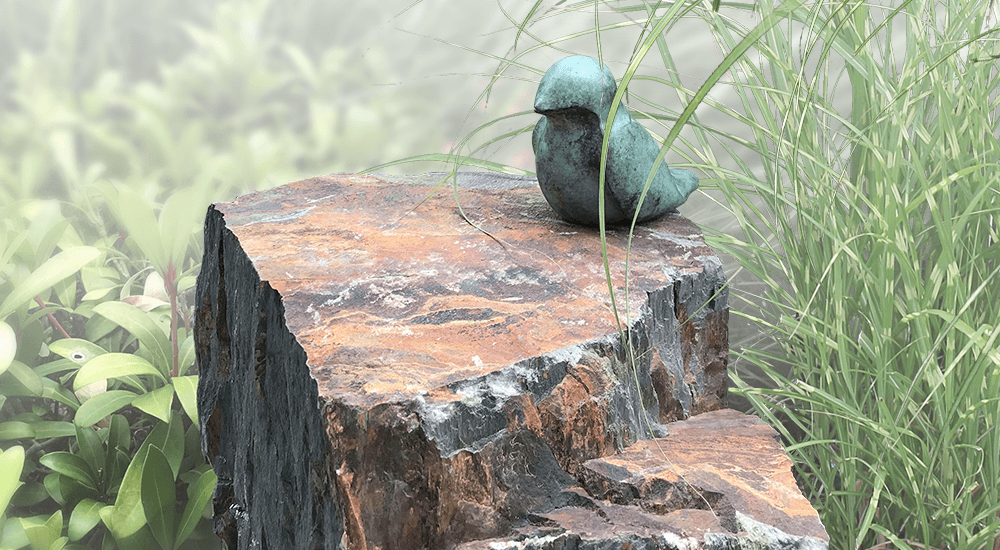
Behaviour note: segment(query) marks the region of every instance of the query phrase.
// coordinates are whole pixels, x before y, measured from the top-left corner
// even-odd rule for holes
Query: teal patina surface
[[[602,68],[597,60],[586,56],[571,56],[555,62],[541,79],[534,103],[535,111],[543,115],[533,131],[532,144],[536,159],[536,171],[541,190],[547,201],[561,218],[580,225],[595,226],[599,224],[599,171],[603,134],[617,86],[611,71],[605,64]],[[623,103],[617,109],[609,140],[605,190],[605,223],[611,226],[630,223],[635,213],[643,187],[661,146],[628,112]],[[691,171],[671,168],[661,162],[642,205],[638,221],[645,222],[677,209],[698,186],[698,178]]]

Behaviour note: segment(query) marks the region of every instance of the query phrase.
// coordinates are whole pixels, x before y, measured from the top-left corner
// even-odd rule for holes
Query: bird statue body
[[[532,145],[536,160],[536,171],[540,187],[546,200],[560,217],[576,224],[595,226],[599,225],[599,174],[603,136],[612,101],[618,89],[610,68],[587,56],[571,56],[555,62],[541,79],[534,103],[534,110],[543,116],[535,126],[532,136]],[[616,112],[609,139],[605,184],[605,224],[618,225],[631,223],[643,188],[661,147],[646,130],[630,115],[624,105],[620,105]],[[698,186],[698,178],[691,171],[669,168],[664,161],[656,172],[638,217],[638,222],[647,221],[677,209]]]

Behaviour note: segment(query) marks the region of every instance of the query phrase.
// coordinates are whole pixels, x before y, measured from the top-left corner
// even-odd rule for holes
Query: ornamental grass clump
[[[780,357],[748,349],[740,356],[765,372],[771,387],[751,388],[736,380],[759,414],[781,429],[809,497],[819,510],[836,548],[866,548],[886,542],[902,548],[991,548],[1000,535],[1000,431],[1000,353],[997,348],[1000,256],[997,221],[1000,216],[1000,146],[997,141],[997,78],[994,31],[983,28],[987,11],[981,3],[949,2],[942,9],[929,2],[909,2],[886,16],[884,48],[875,41],[878,24],[866,3],[824,4],[792,17],[810,26],[808,45],[822,60],[814,76],[788,65],[792,46],[781,32],[770,33],[757,47],[773,68],[771,79],[743,62],[747,88],[763,113],[776,111],[780,116],[762,118],[754,147],[765,161],[767,177],[730,179],[720,185],[744,233],[743,239],[715,233],[712,243],[768,284],[758,321],[781,345]],[[842,119],[831,107],[827,87],[831,50],[841,55],[853,90],[850,116]],[[893,33],[905,32],[905,52],[893,51]],[[733,43],[724,26],[714,26],[723,43]],[[774,368],[776,359],[792,365],[787,375]]]
[[[758,281],[732,290],[747,304],[735,309],[776,345],[749,346],[737,353],[736,392],[748,398],[755,411],[780,431],[804,491],[820,513],[834,548],[1000,548],[1000,366],[998,306],[1000,302],[1000,145],[998,141],[997,7],[991,2],[912,0],[885,7],[855,0],[810,2],[761,0],[752,4],[654,3],[633,4],[578,2],[547,9],[540,1],[517,26],[515,40],[538,42],[501,60],[492,82],[518,69],[544,74],[521,57],[547,47],[607,60],[601,50],[615,43],[605,35],[634,31],[632,52],[611,109],[625,99],[636,118],[665,133],[661,154],[687,157],[689,163],[670,161],[671,166],[698,168],[710,176],[699,182],[733,221],[724,231],[706,228],[712,247],[731,256]],[[694,15],[707,24],[725,58],[695,92],[683,85],[674,64],[668,32],[686,25]],[[539,37],[543,20],[589,9],[595,28],[550,39]],[[696,108],[732,118],[748,130],[749,139],[721,132],[695,116]],[[475,147],[472,154],[531,131],[537,116],[526,110],[531,122]],[[833,108],[836,85],[846,77],[852,100],[847,112]],[[595,50],[566,51],[561,43],[585,36],[595,37]],[[655,97],[626,89],[634,79],[660,85]],[[724,105],[708,94],[713,89],[731,89],[741,105]],[[759,22],[751,29],[742,28],[730,15],[748,9]],[[478,127],[459,146],[464,145],[504,117]],[[683,111],[672,111],[665,102],[679,96]],[[458,162],[487,166],[483,161],[455,155]],[[694,142],[680,136],[681,127],[694,133]]]

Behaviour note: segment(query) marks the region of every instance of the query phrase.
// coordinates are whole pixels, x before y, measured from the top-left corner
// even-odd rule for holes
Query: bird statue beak
[[[548,114],[554,110],[548,102],[542,99],[535,102],[534,107],[534,111],[539,114],[544,115]]]

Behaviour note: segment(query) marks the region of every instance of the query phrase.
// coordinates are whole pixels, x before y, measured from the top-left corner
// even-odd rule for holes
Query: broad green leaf
[[[189,335],[187,338],[185,338],[179,348],[178,367],[178,374],[184,374],[193,366],[196,360],[196,354],[194,346],[194,337]]]
[[[127,469],[131,462],[131,456],[117,447],[113,452],[109,452],[110,456],[107,463],[106,490],[105,492],[109,494],[116,494],[120,487]]]
[[[35,252],[36,263],[51,256],[53,251],[70,224],[70,220],[65,218],[62,214],[60,205],[54,201],[43,201],[45,206],[39,205],[39,210],[32,223],[29,231],[36,235],[44,232],[44,236],[39,240]]]
[[[80,403],[76,395],[67,388],[54,380],[44,376],[42,377],[43,387],[42,397],[48,399],[60,402],[75,411],[79,409]]]
[[[119,194],[117,203],[120,214],[120,221],[145,256],[160,273],[166,272],[167,259],[162,242],[158,223],[148,202],[134,192],[128,189],[122,189]]]
[[[172,382],[179,400],[185,412],[192,421],[196,424],[198,423],[197,396],[198,376],[181,376],[173,378]]]
[[[136,532],[126,537],[106,537],[114,542],[107,543],[101,550],[156,550],[160,548],[160,544],[156,541],[148,524],[146,524]],[[210,546],[204,550],[213,550],[213,547]],[[184,550],[196,550],[193,547]]]
[[[98,380],[113,378],[118,378],[128,375],[149,375],[154,376],[162,381],[166,382],[165,378],[154,366],[144,359],[133,354],[117,353],[109,353],[94,358],[81,368],[74,379],[74,391],[79,389]]]
[[[79,450],[79,455],[90,467],[95,472],[103,472],[105,469],[105,454],[101,437],[93,428],[76,426],[77,443]],[[100,475],[98,475],[98,481],[100,485]]]
[[[35,432],[31,425],[25,422],[19,421],[9,421],[5,422],[0,422],[0,441],[34,438]]]
[[[71,310],[76,306],[77,282],[76,278],[66,278],[52,286],[54,292],[59,304],[68,309]]]
[[[135,398],[131,403],[135,407],[165,422],[169,421],[171,406],[173,402],[174,392],[174,388],[170,383],[162,387]]]
[[[145,511],[146,519],[156,539],[163,548],[173,548],[173,543],[175,523],[175,509],[176,491],[171,469],[164,454],[155,446],[150,446],[143,466],[142,483],[142,505]]]
[[[72,453],[63,451],[47,452],[39,458],[39,462],[53,471],[71,478],[80,482],[86,486],[95,489],[97,488],[97,477],[94,471],[84,458]]]
[[[26,547],[31,543],[24,532],[24,525],[26,518],[9,518],[5,521],[2,520],[2,515],[0,515],[0,547],[5,550],[12,549],[20,549]]]
[[[115,290],[116,286],[107,286],[109,287],[100,288],[88,291],[82,296],[81,301],[83,302],[100,300],[104,298],[113,291]]]
[[[132,535],[144,526],[146,522],[143,506],[141,500],[141,489],[143,465],[150,447],[144,444],[132,459],[124,475],[115,503],[112,507],[103,508],[100,512],[102,519],[114,536],[120,539]]]
[[[119,410],[123,407],[131,403],[138,396],[135,393],[124,390],[112,390],[93,397],[81,405],[75,416],[74,421],[77,426],[84,427],[89,427],[96,424],[109,415]]]
[[[168,260],[176,268],[180,266],[188,247],[199,216],[206,206],[195,195],[195,188],[190,186],[174,192],[166,200],[160,215],[160,232],[163,242],[163,248]]]
[[[71,371],[75,371],[79,368],[78,364],[71,360],[63,358],[39,365],[32,369],[40,376],[44,377],[55,374],[56,375]],[[51,350],[51,343],[50,345],[50,352]]]
[[[72,502],[76,502],[84,498],[96,498],[99,496],[96,490],[68,476],[57,473],[51,473],[44,477],[43,482],[46,490],[55,501],[64,507]]]
[[[0,305],[0,319],[4,318],[39,294],[48,289],[58,282],[78,272],[83,266],[97,258],[100,254],[97,248],[86,246],[81,246],[64,250],[50,258],[20,284],[16,286]]]
[[[20,487],[15,493],[10,502],[11,506],[27,507],[37,505],[50,498],[48,492],[42,482],[29,481]]]
[[[175,481],[179,473],[180,465],[184,458],[184,453],[185,445],[184,438],[183,421],[178,411],[171,411],[170,418],[167,428],[166,436],[162,447],[160,447],[170,465]]]
[[[107,505],[103,503],[92,499],[87,498],[82,500],[75,506],[70,518],[68,526],[68,535],[70,540],[75,541],[79,540],[93,529],[100,521],[100,510]]]
[[[169,437],[169,422],[160,422],[155,424],[152,430],[151,430],[142,444],[144,446],[154,445],[161,449],[161,451],[165,448]]]
[[[21,523],[29,540],[33,550],[49,550],[60,537],[62,533],[63,523],[62,512],[57,510],[42,524],[31,524]]]
[[[210,469],[202,473],[198,481],[189,487],[188,494],[189,499],[182,516],[178,529],[176,542],[179,547],[191,534],[202,517],[202,513],[210,501],[217,482],[217,475]]]
[[[152,354],[156,365],[164,375],[168,375],[172,362],[172,353],[169,340],[166,335],[148,315],[134,306],[118,301],[108,301],[95,306],[94,311],[99,314],[114,322],[135,336]]]
[[[19,446],[14,446],[4,451],[0,451],[0,470],[3,474],[0,477],[0,510],[6,511],[9,502],[13,495],[23,483],[20,480],[20,476],[23,469],[24,459],[24,449]]]
[[[73,423],[65,421],[39,421],[31,423],[36,439],[45,439],[57,437],[66,437],[75,435],[75,427]]]
[[[98,345],[93,343],[88,340],[76,338],[65,338],[49,343],[49,350],[79,365],[85,364],[90,360],[96,357],[108,353],[105,349]]]
[[[41,396],[43,389],[43,383],[40,377],[29,367],[17,360],[13,360],[8,367],[8,375],[12,376],[29,392],[35,396]]]
[[[106,441],[108,449],[119,448],[128,454],[131,449],[131,435],[129,426],[124,416],[115,413],[111,418],[111,423]]]
[[[13,360],[16,354],[16,336],[11,326],[3,320],[0,320],[0,375],[7,371]]]

